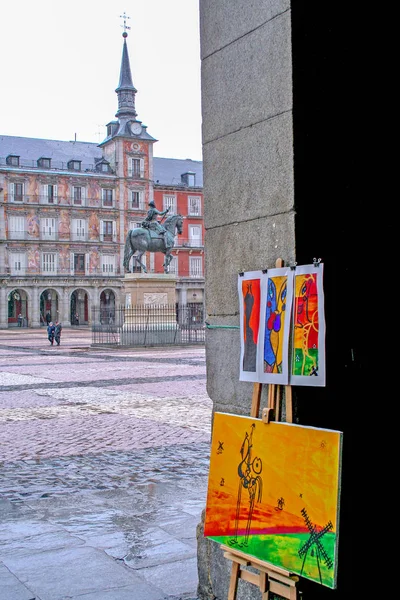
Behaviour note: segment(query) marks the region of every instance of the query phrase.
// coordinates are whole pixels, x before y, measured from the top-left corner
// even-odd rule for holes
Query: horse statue
[[[178,234],[182,234],[183,228],[183,216],[179,214],[167,216],[163,224],[166,231],[164,235],[160,235],[157,231],[147,227],[139,227],[128,231],[126,239],[123,264],[127,273],[131,272],[129,268],[130,260],[132,256],[143,272],[147,273],[146,266],[142,263],[141,258],[145,252],[161,252],[165,254],[165,259],[163,265],[165,274],[169,272],[169,265],[172,259],[171,251],[174,246],[175,236],[175,229]]]

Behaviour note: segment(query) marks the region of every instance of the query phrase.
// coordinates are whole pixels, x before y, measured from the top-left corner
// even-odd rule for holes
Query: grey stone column
[[[99,287],[100,286],[96,285],[92,288],[92,298],[91,309],[89,312],[89,324],[92,325],[93,323],[92,318],[92,314],[93,310],[95,314],[95,319],[94,324],[100,324],[100,300]]]
[[[31,292],[31,305],[29,308],[29,327],[34,328],[40,327],[40,310],[39,293],[38,286],[34,285]]]
[[[8,329],[8,299],[7,301],[9,289],[3,283],[0,288],[0,329]]]
[[[60,303],[59,320],[63,326],[71,326],[68,303],[68,288],[64,287],[61,292],[60,297]]]

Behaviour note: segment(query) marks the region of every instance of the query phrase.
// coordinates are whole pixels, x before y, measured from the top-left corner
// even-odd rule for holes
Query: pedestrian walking
[[[18,318],[18,327],[22,327],[23,319],[23,317],[21,313],[19,313]]]
[[[51,315],[49,311],[46,314],[46,323],[48,327],[51,321]]]
[[[75,324],[79,326],[79,315],[77,312],[75,315]]]
[[[56,321],[55,326],[54,338],[58,347],[60,344],[61,335],[62,329],[62,324],[58,321]]]
[[[55,331],[55,327],[53,323],[53,322],[50,321],[47,327],[47,331],[48,339],[51,345],[53,345],[54,341]]]

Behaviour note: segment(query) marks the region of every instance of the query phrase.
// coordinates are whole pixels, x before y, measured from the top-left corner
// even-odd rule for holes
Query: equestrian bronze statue
[[[182,234],[183,228],[183,218],[181,214],[168,216],[162,224],[166,232],[160,232],[158,221],[149,221],[148,224],[143,221],[142,226],[128,231],[125,244],[124,259],[123,263],[126,273],[130,272],[129,264],[132,257],[141,268],[143,272],[147,273],[146,266],[142,263],[141,258],[145,252],[161,252],[166,256],[163,265],[165,274],[169,272],[169,265],[172,259],[171,251],[175,244],[175,233]]]

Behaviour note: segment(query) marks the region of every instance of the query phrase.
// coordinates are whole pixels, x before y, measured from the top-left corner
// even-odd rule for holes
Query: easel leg
[[[230,583],[227,600],[236,600],[237,587],[238,583],[239,576],[240,564],[234,561],[233,560],[232,565]]]

